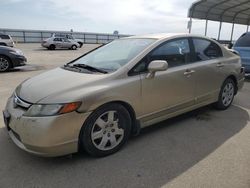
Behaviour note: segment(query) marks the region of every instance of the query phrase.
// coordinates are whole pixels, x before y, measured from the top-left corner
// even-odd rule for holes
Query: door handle
[[[222,63],[217,63],[217,65],[216,66],[220,68],[220,67],[224,67],[224,64]]]
[[[187,69],[184,73],[185,76],[189,76],[193,74],[194,73],[196,72],[193,70],[191,70]]]

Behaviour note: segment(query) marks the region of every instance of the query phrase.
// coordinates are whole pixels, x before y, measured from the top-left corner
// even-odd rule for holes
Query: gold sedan
[[[106,156],[119,150],[127,141],[132,134],[138,134],[141,128],[157,123],[166,119],[212,103],[217,109],[224,110],[230,106],[238,90],[242,88],[244,80],[244,70],[241,66],[241,61],[239,57],[226,49],[215,41],[205,37],[187,34],[154,34],[156,35],[136,36],[119,39],[86,54],[63,66],[31,78],[20,84],[8,100],[4,114],[5,123],[10,136],[17,146],[31,153],[43,156],[58,156],[73,153],[82,149],[94,156]]]

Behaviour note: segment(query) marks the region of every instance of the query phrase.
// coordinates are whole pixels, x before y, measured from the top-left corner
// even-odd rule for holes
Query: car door
[[[141,74],[142,99],[142,103],[144,112],[146,118],[142,121],[147,121],[147,119],[153,119],[179,110],[194,105],[194,81],[195,81],[193,76],[194,72],[189,68],[189,62],[191,61],[191,57],[190,40],[187,38],[180,38],[182,39],[177,39],[166,42],[157,47],[151,52],[147,56],[143,61],[147,61],[146,66],[153,60],[167,60],[169,68],[165,71],[157,72],[153,78],[147,78],[147,73]],[[143,66],[139,64],[139,66]]]
[[[226,76],[223,73],[223,69],[225,68],[225,64],[221,48],[214,42],[210,40],[202,38],[192,38],[195,53],[194,54],[194,63],[191,65],[193,70],[195,71],[195,99],[196,103],[204,103],[215,100],[218,96],[219,91],[222,84]]]
[[[65,38],[63,40],[63,47],[66,48],[71,48],[72,44],[72,43],[69,39]]]
[[[62,38],[55,38],[54,40],[54,44],[56,47],[57,48],[62,48],[63,46],[63,42]]]

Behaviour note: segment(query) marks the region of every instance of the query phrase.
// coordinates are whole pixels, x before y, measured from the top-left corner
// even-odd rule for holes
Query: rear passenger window
[[[220,47],[215,43],[211,41],[203,39],[193,39],[193,41],[195,49],[195,61],[203,61],[212,59],[222,57],[222,51]]]
[[[167,42],[154,50],[149,56],[149,62],[153,61],[154,60],[164,60],[168,62],[169,67],[173,67],[183,65],[190,62],[190,56],[191,58],[189,43],[188,39],[178,39],[178,40]]]
[[[62,39],[60,38],[55,38],[54,41],[62,41]]]

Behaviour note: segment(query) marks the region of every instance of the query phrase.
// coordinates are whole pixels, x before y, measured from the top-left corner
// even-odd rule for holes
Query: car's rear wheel
[[[101,157],[109,155],[117,151],[125,144],[128,139],[130,135],[131,129],[131,118],[129,112],[122,106],[118,104],[109,104],[99,108],[93,112],[84,124],[81,131],[80,138],[80,146],[88,153],[93,156],[97,157]]]
[[[71,48],[72,50],[76,50],[77,48],[77,46],[76,45],[72,45]]]
[[[49,46],[49,50],[55,50],[56,46],[52,44]]]
[[[221,88],[218,101],[215,103],[215,107],[220,110],[224,110],[226,109],[232,104],[234,97],[236,89],[236,85],[234,81],[230,78],[229,78],[225,80]]]
[[[4,72],[10,69],[11,67],[11,63],[10,59],[5,56],[1,56],[0,54],[0,72]]]

